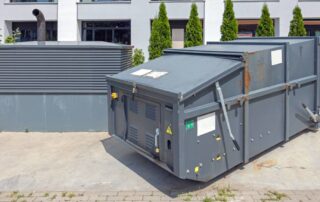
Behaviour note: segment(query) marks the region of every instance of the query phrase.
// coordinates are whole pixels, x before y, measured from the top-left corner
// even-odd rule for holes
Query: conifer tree
[[[167,15],[165,4],[162,2],[160,5],[159,9],[159,13],[157,18],[153,20],[149,46],[149,59],[151,60],[161,56],[163,54],[163,50],[172,47],[171,30],[169,22]]]
[[[238,27],[237,20],[236,20],[233,8],[233,4],[231,0],[226,0],[225,3],[225,9],[223,15],[223,21],[220,29],[221,33],[221,41],[228,41],[236,39],[238,34]]]
[[[304,26],[304,23],[302,14],[301,10],[299,6],[296,6],[293,11],[293,18],[290,23],[290,29],[289,36],[306,36],[307,34],[306,30]]]
[[[193,3],[191,7],[191,10],[189,20],[186,26],[186,34],[184,46],[187,47],[198,46],[203,44],[203,31],[201,22],[198,15],[198,12],[196,4]]]
[[[265,4],[264,3],[262,10],[262,14],[260,20],[259,19],[259,24],[256,31],[256,35],[259,36],[266,36],[264,37],[274,36],[275,34],[274,28],[273,21],[270,16],[269,10],[267,5]]]

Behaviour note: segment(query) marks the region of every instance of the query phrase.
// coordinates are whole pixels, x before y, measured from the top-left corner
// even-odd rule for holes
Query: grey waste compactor
[[[319,38],[280,38],[252,40],[238,40],[230,42],[220,42],[207,45],[184,49],[168,49],[162,57],[107,78],[110,91],[108,95],[109,117],[109,132],[118,137],[141,154],[180,178],[201,181],[207,181],[216,177],[236,166],[247,162],[252,158],[264,151],[278,144],[286,141],[299,132],[310,128],[317,129],[319,101]]]

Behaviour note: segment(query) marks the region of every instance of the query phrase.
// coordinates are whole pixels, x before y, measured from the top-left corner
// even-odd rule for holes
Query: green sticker
[[[194,127],[194,120],[190,120],[186,121],[186,125],[185,123],[186,127],[187,130],[195,128]]]

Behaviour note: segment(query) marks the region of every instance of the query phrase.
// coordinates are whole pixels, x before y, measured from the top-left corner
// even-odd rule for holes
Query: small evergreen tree
[[[221,41],[228,41],[236,39],[238,34],[238,26],[237,22],[233,8],[233,4],[231,0],[226,0],[225,3],[225,9],[223,15],[223,20],[222,24],[220,28],[221,32]]]
[[[161,56],[162,52],[161,47],[161,39],[160,34],[158,30],[158,20],[159,19],[155,18],[152,23],[151,36],[150,35],[149,45],[149,49],[148,47],[149,53],[149,59],[151,60]]]
[[[142,49],[135,49],[133,55],[132,60],[132,64],[133,68],[135,66],[137,66],[144,63],[145,59]]]
[[[187,47],[198,46],[203,44],[203,31],[201,22],[198,16],[198,12],[196,4],[193,3],[191,9],[189,20],[186,26],[186,34],[184,46]]]
[[[149,47],[149,59],[151,60],[161,56],[163,54],[163,50],[172,47],[171,30],[168,17],[167,16],[166,8],[164,3],[163,2],[160,4],[158,17],[153,21]]]
[[[262,9],[262,13],[261,17],[259,21],[259,24],[256,31],[256,35],[259,36],[266,36],[266,37],[270,36],[274,36],[275,34],[274,28],[273,21],[270,16],[269,10],[267,5],[265,4],[264,4]]]
[[[293,11],[293,18],[290,23],[290,29],[289,36],[306,36],[307,34],[306,30],[304,26],[304,23],[302,14],[301,10],[299,6],[296,6]]]

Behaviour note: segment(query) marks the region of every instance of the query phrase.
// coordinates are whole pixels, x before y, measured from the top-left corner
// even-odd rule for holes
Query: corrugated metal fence
[[[101,42],[64,42],[48,42],[44,44],[33,43],[23,43],[15,45],[0,45],[0,131],[107,131],[107,119],[106,94],[107,92],[105,76],[117,73],[131,66],[131,57],[132,51],[130,46],[125,46],[117,45]]]

